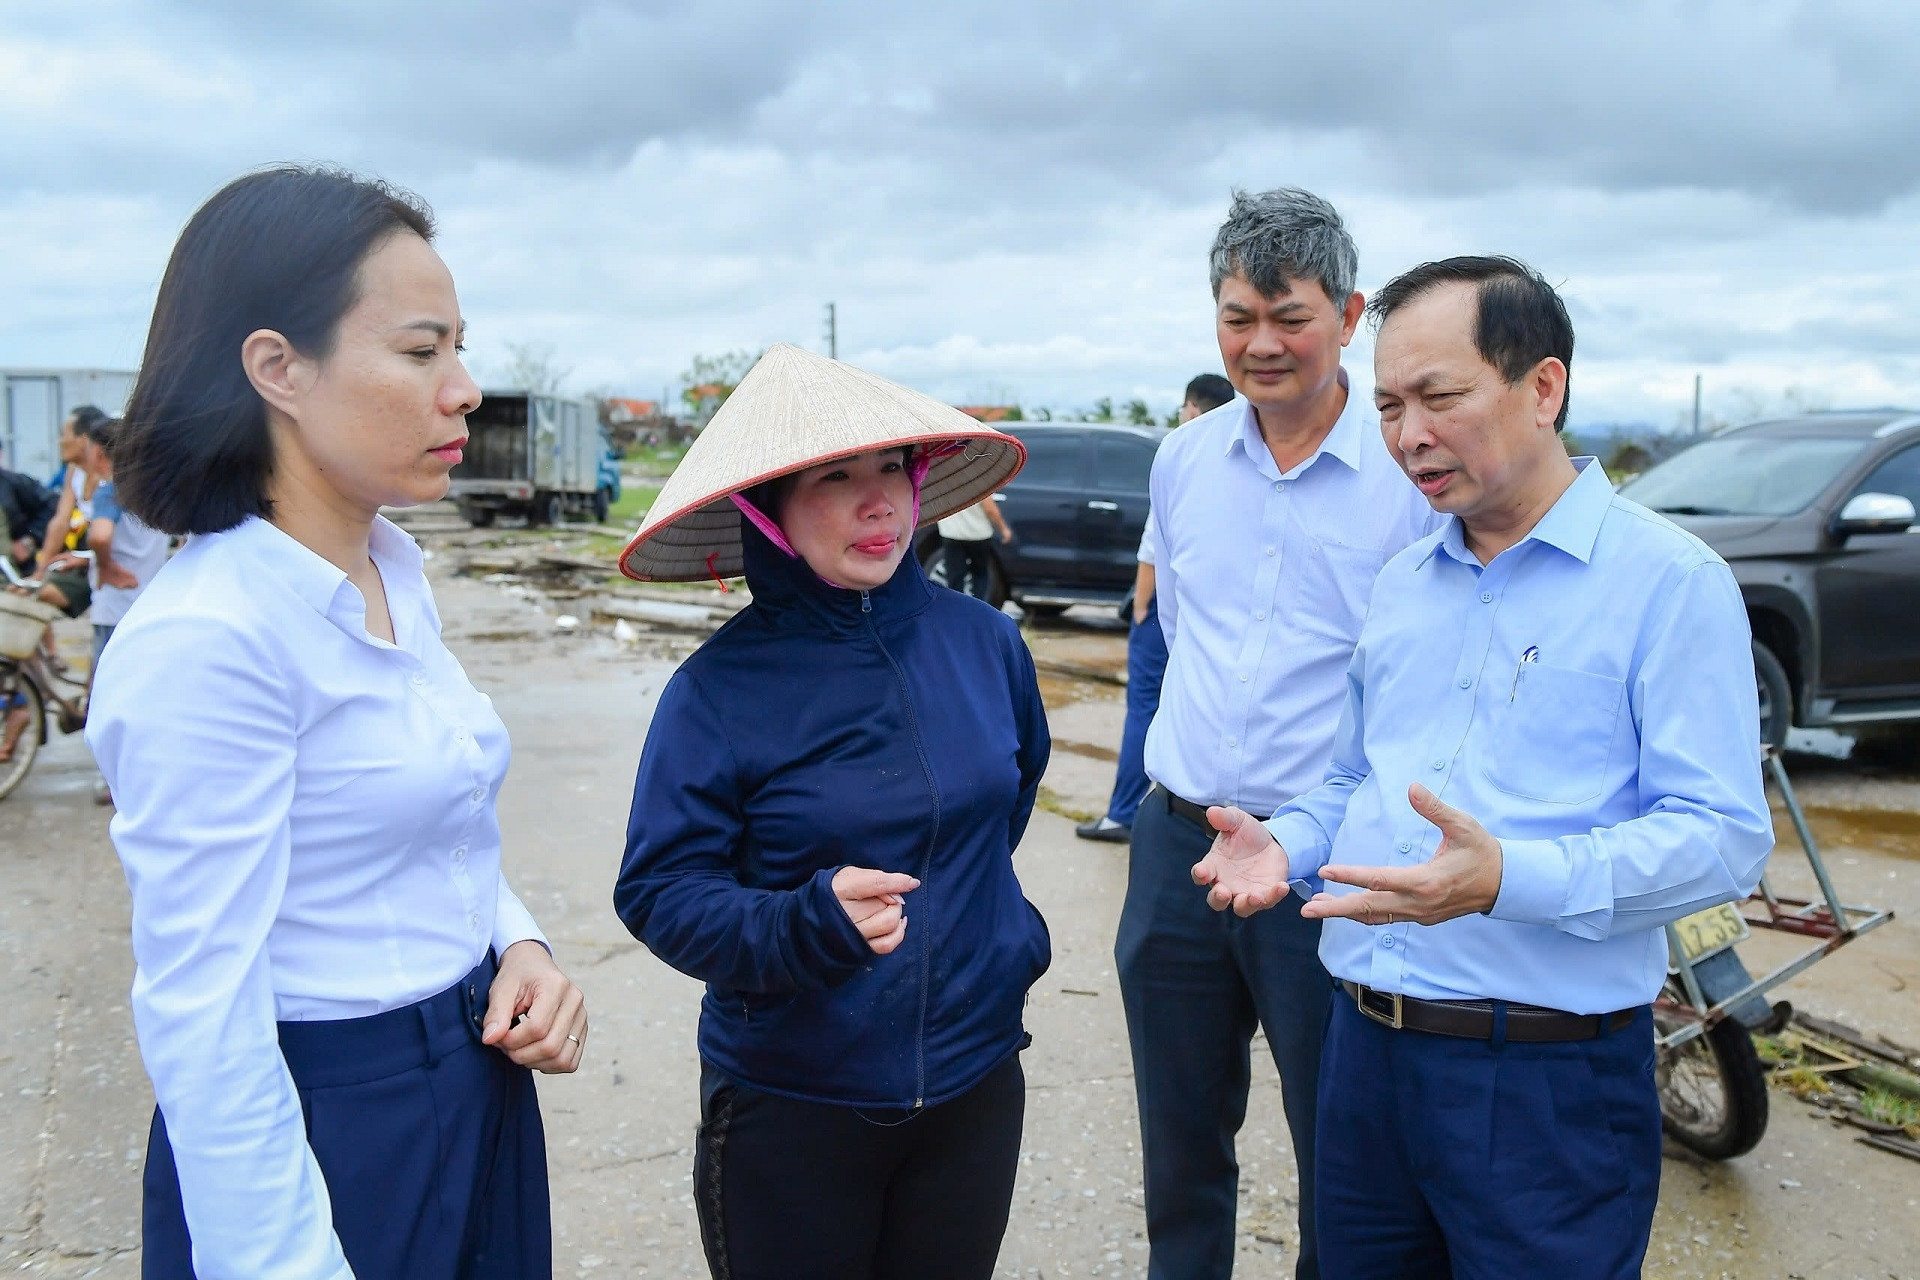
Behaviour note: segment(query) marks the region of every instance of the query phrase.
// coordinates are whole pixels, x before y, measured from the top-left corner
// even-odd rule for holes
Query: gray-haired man
[[[1385,560],[1435,527],[1438,519],[1386,452],[1364,389],[1352,390],[1339,359],[1362,313],[1355,248],[1333,206],[1304,190],[1237,194],[1211,251],[1217,335],[1227,374],[1242,397],[1194,420],[1162,445],[1150,481],[1158,605],[1170,655],[1160,706],[1146,740],[1146,768],[1155,785],[1134,820],[1128,890],[1115,951],[1131,1041],[1141,1119],[1152,1277],[1229,1276],[1234,1255],[1238,1172],[1234,1146],[1247,1107],[1252,1033],[1262,1027],[1279,1070],[1298,1171],[1301,1244],[1295,1276],[1318,1276],[1311,1179],[1318,1059],[1332,987],[1317,957],[1319,924],[1301,917],[1297,898],[1250,918],[1212,912],[1190,874],[1213,842],[1206,807],[1226,804],[1266,816],[1322,781],[1345,698],[1345,675],[1376,575]]]

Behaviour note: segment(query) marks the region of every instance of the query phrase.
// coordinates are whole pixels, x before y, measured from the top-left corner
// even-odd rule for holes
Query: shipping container
[[[74,408],[90,404],[115,417],[122,413],[133,388],[136,375],[130,372],[88,369],[0,368],[0,465],[46,482],[59,468],[58,437],[61,423]]]

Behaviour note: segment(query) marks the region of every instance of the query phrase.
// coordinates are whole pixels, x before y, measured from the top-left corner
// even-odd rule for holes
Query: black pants
[[[948,539],[944,543],[943,549],[946,583],[952,590],[961,591],[983,600],[987,598],[990,584],[990,563],[986,541],[965,541]]]
[[[1015,1180],[1024,1111],[1026,1083],[1016,1054],[964,1095],[918,1112],[861,1109],[796,1100],[728,1083],[709,1067],[702,1068],[702,1114],[694,1165],[695,1197],[708,1264],[715,1280],[987,1280],[992,1274],[1007,1223]]]
[[[1246,1115],[1251,1070],[1250,1041],[1256,1025],[1264,1029],[1278,1072],[1298,1171],[1301,1247],[1294,1274],[1301,1280],[1319,1276],[1313,1203],[1315,1112],[1321,1043],[1332,997],[1331,981],[1318,959],[1319,923],[1301,918],[1297,895],[1249,919],[1211,910],[1189,872],[1212,842],[1193,822],[1169,811],[1164,790],[1150,791],[1133,821],[1129,881],[1116,944],[1117,971],[1129,1029],[1142,1131],[1150,1274],[1155,1280],[1222,1280],[1231,1273],[1235,1244],[1238,1172],[1234,1141]]]

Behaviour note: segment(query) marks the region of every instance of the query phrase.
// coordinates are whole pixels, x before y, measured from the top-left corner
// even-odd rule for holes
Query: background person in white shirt
[[[157,530],[192,536],[121,621],[94,685],[88,739],[119,804],[111,831],[132,890],[135,1028],[158,1101],[146,1163],[142,1269],[146,1278],[423,1280],[551,1274],[551,1241],[543,1130],[530,1072],[576,1070],[588,1027],[581,993],[555,966],[534,921],[503,880],[495,799],[511,753],[503,724],[445,647],[416,544],[376,511],[443,497],[480,395],[457,354],[463,329],[452,279],[430,244],[431,216],[414,198],[335,170],[282,168],[241,177],[216,194],[188,222],[165,273],[115,464],[120,503]]]
[[[1191,422],[1162,443],[1150,478],[1157,607],[1170,654],[1159,706],[1146,738],[1146,770],[1155,783],[1133,821],[1129,882],[1115,947],[1142,1124],[1151,1277],[1226,1277],[1232,1268],[1237,1200],[1235,1137],[1246,1115],[1252,1032],[1263,1027],[1280,1076],[1298,1170],[1301,1244],[1295,1275],[1316,1277],[1312,1161],[1318,1059],[1332,987],[1317,957],[1320,924],[1301,918],[1297,899],[1250,919],[1214,913],[1189,874],[1212,842],[1204,808],[1225,803],[1268,815],[1322,779],[1345,693],[1345,673],[1377,573],[1386,559],[1436,526],[1438,520],[1387,453],[1363,391],[1350,387],[1339,357],[1362,313],[1355,248],[1332,205],[1303,190],[1281,189],[1254,195],[1237,193],[1210,255],[1219,344],[1228,376],[1243,397]]]
[[[989,498],[937,522],[937,528],[943,542],[943,558],[946,586],[984,600],[988,599],[991,583],[991,565],[986,543],[996,535],[1002,544],[1010,543],[1015,535],[993,499]]]
[[[168,537],[119,507],[113,484],[112,449],[122,423],[99,415],[79,421],[73,428],[81,449],[72,473],[98,483],[86,505],[86,541],[93,554],[90,561],[73,555],[54,559],[50,565],[70,564],[79,570],[91,612],[93,640],[89,679],[99,670],[100,659],[120,620],[168,559]],[[111,803],[111,793],[103,778],[98,778],[92,792],[96,804]]]
[[[1075,827],[1079,838],[1117,843],[1128,841],[1133,818],[1152,785],[1145,772],[1144,751],[1146,734],[1158,704],[1168,655],[1155,604],[1154,548],[1150,521],[1143,531],[1137,557],[1136,580],[1129,605],[1131,621],[1128,644],[1126,711],[1113,788],[1107,812]],[[1177,421],[1181,426],[1235,398],[1232,385],[1222,376],[1210,373],[1198,375],[1188,383]]]

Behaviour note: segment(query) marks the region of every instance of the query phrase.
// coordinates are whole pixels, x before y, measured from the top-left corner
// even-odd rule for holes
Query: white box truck
[[[556,524],[571,513],[602,521],[613,498],[603,477],[603,461],[608,455],[608,444],[594,408],[585,402],[520,390],[484,391],[482,405],[465,420],[470,437],[461,463],[452,470],[449,497],[458,504],[464,517],[477,526],[490,525],[501,512],[525,517],[531,525]]]

